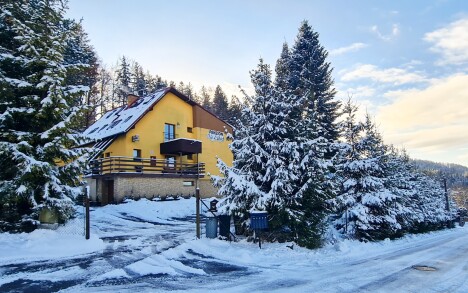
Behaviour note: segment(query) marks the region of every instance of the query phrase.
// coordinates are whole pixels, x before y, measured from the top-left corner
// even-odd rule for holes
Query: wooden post
[[[85,206],[86,210],[85,215],[85,238],[87,241],[90,237],[90,203],[89,199],[88,194],[86,194],[85,199]]]

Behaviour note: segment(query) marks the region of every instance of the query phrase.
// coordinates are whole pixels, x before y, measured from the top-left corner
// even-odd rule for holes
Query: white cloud
[[[426,41],[432,43],[431,51],[435,52],[441,55],[442,58],[436,63],[440,65],[453,64],[462,64],[468,62],[468,17],[454,22],[443,28],[425,34],[424,39]]]
[[[359,43],[354,43],[348,46],[335,49],[330,51],[330,55],[335,56],[344,54],[349,52],[353,52],[366,47],[368,46],[367,44],[358,42]]]
[[[341,80],[346,81],[361,79],[370,79],[377,82],[390,83],[397,85],[405,84],[410,83],[414,83],[426,81],[425,77],[417,73],[408,72],[407,70],[399,68],[395,68],[379,69],[375,65],[367,64],[362,64],[364,65],[359,65],[356,69],[349,71],[343,73]]]
[[[371,87],[367,86],[360,86],[356,87],[350,87],[343,90],[338,89],[338,95],[347,98],[348,96],[353,98],[354,99],[371,97],[375,95],[375,89]]]
[[[400,29],[398,24],[394,24],[393,23],[391,32],[388,34],[383,34],[379,29],[377,25],[372,26],[370,29],[371,32],[375,34],[379,38],[382,40],[386,41],[390,41],[396,38],[400,33]]]
[[[425,89],[419,90],[396,91],[391,93],[395,100],[391,105],[382,106],[378,111],[376,118],[381,127],[386,141],[398,145],[404,145],[414,155],[428,159],[436,153],[438,157],[446,161],[468,165],[466,154],[468,147],[468,87],[468,75],[454,75],[447,78],[434,81]]]

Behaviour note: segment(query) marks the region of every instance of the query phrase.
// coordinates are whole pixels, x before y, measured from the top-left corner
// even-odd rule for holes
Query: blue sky
[[[301,21],[306,19],[320,35],[320,41],[330,53],[329,60],[334,68],[335,85],[341,100],[351,95],[359,105],[362,113],[369,112],[374,116],[384,136],[385,141],[407,149],[412,157],[468,165],[468,2],[443,0],[433,1],[274,1],[259,0],[213,1],[91,0],[70,0],[68,16],[76,19],[83,18],[83,24],[102,61],[110,67],[123,55],[139,62],[144,68],[169,80],[191,82],[197,90],[201,85],[213,86],[220,85],[230,94],[237,94],[237,85],[250,89],[249,71],[255,67],[260,56],[273,67],[285,41],[292,45]]]

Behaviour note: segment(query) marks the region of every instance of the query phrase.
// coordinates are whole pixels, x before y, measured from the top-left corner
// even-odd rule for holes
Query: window
[[[107,124],[106,124],[98,131],[100,131],[104,129],[109,125]]]
[[[141,150],[139,149],[133,149],[133,155],[134,161],[141,161]]]
[[[193,160],[193,154],[188,154],[187,157],[188,160]]]
[[[110,157],[110,152],[106,152],[108,153],[105,153],[104,157],[107,157],[105,158]]]
[[[132,117],[132,115],[128,116],[124,121],[124,123],[131,119]]]
[[[117,120],[116,120],[111,123],[109,127],[111,129],[121,122],[121,119]]]
[[[193,128],[191,127],[187,127],[187,132],[189,133],[193,133]]]
[[[175,125],[166,123],[165,125],[164,134],[164,141],[167,141],[175,139]]]
[[[166,158],[166,167],[169,168],[175,168],[175,163],[176,159],[175,156],[168,156],[164,157]]]
[[[183,184],[183,186],[194,186],[194,181],[184,181]]]

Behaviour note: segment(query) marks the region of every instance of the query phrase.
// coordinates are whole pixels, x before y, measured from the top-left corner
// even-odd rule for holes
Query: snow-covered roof
[[[102,117],[83,132],[83,135],[93,141],[102,139],[126,132],[147,113],[154,104],[160,100],[168,91],[168,89],[162,89],[157,91],[153,94],[145,97],[141,97],[129,106],[127,105],[122,106],[109,111]]]
[[[229,123],[223,120],[211,112],[195,102],[189,97],[186,96],[172,87],[168,87],[159,90],[152,94],[144,97],[141,97],[131,104],[122,106],[109,111],[97,121],[83,132],[83,135],[88,139],[87,143],[96,141],[115,136],[119,134],[128,132],[152,107],[168,93],[172,93],[181,99],[193,106],[196,105],[226,124],[232,127]]]

